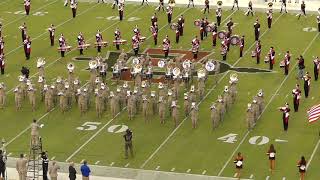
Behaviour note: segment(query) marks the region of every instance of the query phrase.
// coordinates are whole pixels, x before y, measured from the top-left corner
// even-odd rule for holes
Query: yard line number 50
[[[254,136],[250,138],[248,142],[253,145],[262,145],[266,144],[270,141],[268,137],[264,136]],[[232,133],[228,134],[224,136],[218,138],[218,140],[221,140],[222,142],[229,143],[235,143],[237,140],[237,136],[238,134],[237,134]]]
[[[100,124],[101,126],[101,123],[99,122],[86,122],[84,123],[80,126],[76,128],[77,130],[84,131],[92,131],[97,129]],[[125,132],[128,128],[128,126],[124,125],[112,125],[108,127],[107,131],[110,133],[120,133]]]

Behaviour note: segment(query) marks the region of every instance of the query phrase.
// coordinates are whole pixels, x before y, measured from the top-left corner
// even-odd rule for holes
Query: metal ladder
[[[30,143],[31,145],[30,147],[29,158],[27,166],[27,180],[40,180],[40,172],[42,164],[41,156],[42,150],[42,141],[40,136],[39,139],[38,144],[34,144]]]

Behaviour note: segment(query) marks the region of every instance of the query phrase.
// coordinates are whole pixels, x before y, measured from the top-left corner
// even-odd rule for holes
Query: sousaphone
[[[142,69],[142,68],[141,64],[138,64],[134,66],[134,73],[141,73]]]
[[[174,71],[172,72],[174,76],[179,76],[181,72],[180,68],[176,67],[172,70]]]
[[[205,69],[202,68],[198,70],[197,73],[198,78],[201,79],[199,78],[204,78],[206,75],[206,73]]]
[[[69,72],[73,72],[74,68],[74,64],[73,63],[69,63],[67,66],[67,68]]]
[[[236,73],[232,73],[230,76],[230,81],[233,82],[237,82],[238,80],[238,75]]]
[[[207,63],[206,61],[205,68],[206,70],[210,72],[213,71],[214,71],[215,67],[215,65],[212,61],[208,61]]]
[[[191,64],[191,61],[190,60],[186,60],[184,61],[183,61],[182,65],[184,69],[186,69],[190,68]]]
[[[164,59],[160,59],[158,62],[158,64],[157,64],[159,68],[163,68],[165,66],[165,62]]]
[[[98,68],[97,67],[97,61],[95,60],[90,60],[89,63],[89,68],[92,69]]]
[[[140,59],[138,58],[133,58],[132,63],[135,65],[140,64]]]
[[[45,63],[44,58],[38,58],[37,63],[37,68],[39,68],[45,65],[46,61]]]

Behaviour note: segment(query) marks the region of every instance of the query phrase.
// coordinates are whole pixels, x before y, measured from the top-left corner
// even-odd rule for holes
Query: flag
[[[315,122],[315,121],[319,119],[320,115],[320,104],[316,105],[310,108],[307,113],[308,113],[308,119],[309,123]]]

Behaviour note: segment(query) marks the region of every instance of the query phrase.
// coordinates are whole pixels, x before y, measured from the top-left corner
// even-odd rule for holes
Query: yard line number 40
[[[250,138],[248,142],[253,145],[262,145],[266,144],[270,141],[268,137],[264,136],[254,136]],[[228,134],[224,136],[218,138],[218,140],[221,140],[222,142],[229,143],[235,143],[237,140],[237,136],[238,134],[237,134],[232,133]]]
[[[77,130],[84,131],[92,131],[97,129],[100,124],[101,126],[101,123],[99,122],[86,122],[84,123],[80,126],[76,128]],[[120,133],[125,132],[128,128],[128,126],[124,125],[112,125],[108,127],[107,130],[110,133]]]

